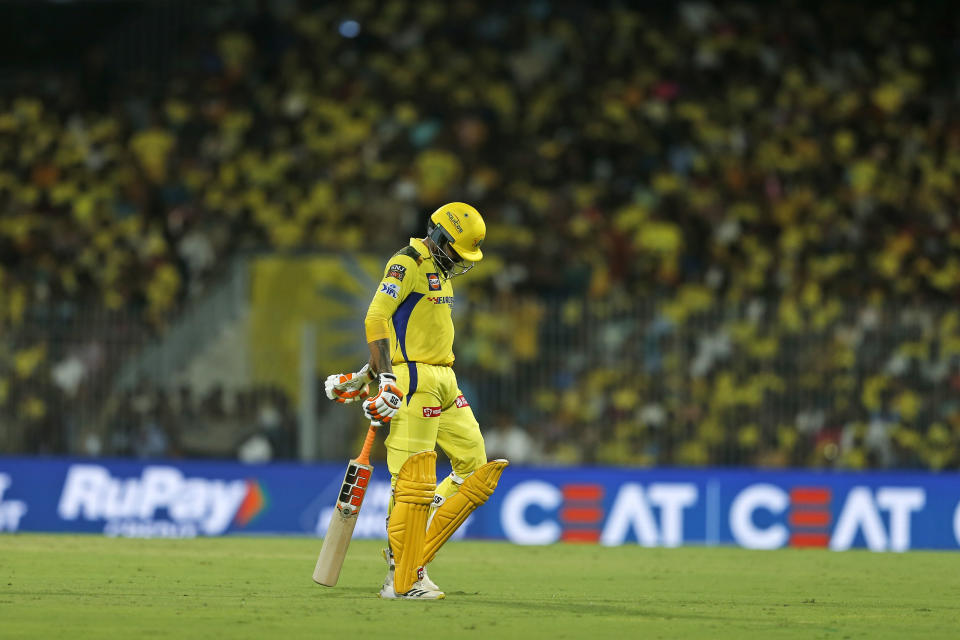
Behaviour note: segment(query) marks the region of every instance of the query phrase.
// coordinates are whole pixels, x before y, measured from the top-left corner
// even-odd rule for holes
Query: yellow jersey
[[[410,238],[410,245],[399,251],[388,261],[365,318],[366,339],[370,342],[389,337],[392,363],[415,362],[436,365],[451,365],[454,360],[453,348],[454,330],[452,315],[454,296],[451,281],[442,278],[425,243],[418,238]]]

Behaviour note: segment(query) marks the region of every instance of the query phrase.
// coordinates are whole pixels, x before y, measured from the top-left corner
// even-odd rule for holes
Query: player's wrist
[[[355,374],[366,382],[371,382],[377,379],[377,375],[371,368],[369,363],[367,363]]]

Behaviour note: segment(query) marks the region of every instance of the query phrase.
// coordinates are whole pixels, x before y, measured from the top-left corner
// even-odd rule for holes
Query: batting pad
[[[485,503],[495,490],[502,472],[509,463],[504,459],[498,459],[485,464],[463,481],[457,493],[447,498],[436,511],[426,534],[422,564],[427,564],[433,559],[440,548],[453,534],[476,508]]]
[[[397,594],[403,594],[410,590],[418,578],[418,570],[423,564],[423,554],[427,520],[436,487],[436,451],[425,451],[413,455],[405,461],[398,474],[394,491],[395,506],[390,514],[388,528],[388,538],[395,557],[396,567],[394,581],[394,589]]]

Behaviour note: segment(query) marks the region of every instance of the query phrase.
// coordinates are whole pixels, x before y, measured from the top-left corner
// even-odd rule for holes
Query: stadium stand
[[[0,367],[0,418],[4,450],[144,456],[235,455],[251,434],[262,433],[274,458],[295,456],[295,410],[279,388],[238,389],[225,409],[222,389],[197,400],[186,390],[145,387],[115,395],[109,382],[125,353],[162,332],[189,302],[204,297],[229,259],[244,252],[392,252],[397,239],[419,231],[426,211],[447,200],[469,200],[486,214],[491,261],[457,298],[470,308],[456,342],[461,376],[472,383],[485,424],[497,424],[498,442],[525,441],[532,463],[580,463],[952,468],[960,467],[960,190],[960,128],[955,43],[939,38],[941,5],[907,2],[869,8],[824,2],[777,4],[687,2],[632,9],[618,2],[597,7],[539,0],[507,5],[391,1],[310,7],[292,2],[252,10],[245,23],[203,9],[161,77],[146,80],[138,70],[115,71],[99,56],[84,58],[82,75],[46,70],[13,83],[0,102]],[[84,326],[83,340],[57,340],[57,335]],[[101,410],[92,415],[84,398],[105,396]],[[104,425],[100,438],[87,432],[92,423]]]

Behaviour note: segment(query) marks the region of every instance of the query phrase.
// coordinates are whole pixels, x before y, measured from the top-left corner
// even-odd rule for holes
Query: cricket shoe
[[[421,578],[416,582],[410,590],[404,594],[396,594],[394,587],[395,562],[391,550],[387,548],[382,550],[382,555],[388,566],[387,574],[378,596],[383,599],[444,599],[445,595],[427,575],[425,567],[420,569]]]
[[[409,591],[403,594],[393,596],[398,599],[412,599],[435,600],[445,599],[445,593],[441,591],[425,589],[423,589],[420,581],[417,581]]]
[[[402,594],[396,594],[392,586],[388,588],[382,588],[379,595],[380,599],[411,599],[434,600],[445,599],[445,593],[441,591],[425,589],[420,581],[415,583],[410,590]]]
[[[384,589],[388,586],[393,589],[393,579],[395,568],[395,562],[392,551],[388,547],[382,550],[382,555],[388,566],[388,571],[384,583]],[[440,591],[439,586],[431,580],[427,572],[426,567],[421,567],[419,572],[421,577],[417,582],[425,589],[435,591]]]

